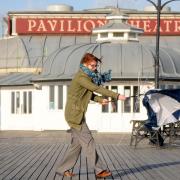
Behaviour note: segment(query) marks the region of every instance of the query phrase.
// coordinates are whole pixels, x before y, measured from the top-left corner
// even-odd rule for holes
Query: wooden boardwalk
[[[2,131],[0,134],[0,180],[37,180],[64,180],[68,179],[77,180],[95,180],[96,178],[93,170],[88,167],[87,161],[83,154],[80,157],[73,170],[76,175],[75,177],[71,178],[55,175],[55,171],[69,145],[70,139],[69,133],[56,131],[48,132],[29,132],[13,131],[7,132]],[[150,146],[146,140],[139,143],[137,148],[135,149],[129,145],[130,138],[130,134],[99,134],[93,133],[94,136],[97,143],[97,149],[100,155],[112,173],[112,176],[105,179],[128,180],[153,180],[151,179],[160,180],[180,180],[180,142],[176,142],[177,144],[171,147],[166,147],[162,149],[158,149],[155,147]]]

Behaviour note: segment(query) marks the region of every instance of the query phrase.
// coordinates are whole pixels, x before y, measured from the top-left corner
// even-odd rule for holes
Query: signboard
[[[154,35],[156,34],[157,24],[157,20],[155,19],[131,19],[127,22],[130,24],[139,28],[142,28],[144,31],[144,35]],[[180,19],[161,19],[160,24],[160,34],[163,35],[180,35]]]
[[[16,21],[16,33],[19,34],[73,34],[71,35],[78,34],[91,34],[92,29],[103,25],[106,23],[106,19],[91,19],[71,18],[26,18],[17,18]]]
[[[30,34],[61,34],[74,35],[91,34],[93,28],[102,26],[103,25],[107,23],[107,20],[102,18],[100,19],[96,18],[92,19],[84,18],[40,18],[36,17],[38,18],[16,18],[15,21],[16,33],[19,34],[29,35]],[[156,19],[133,19],[128,19],[128,23],[139,28],[145,29],[144,30],[144,35],[155,35],[156,33],[157,22]],[[160,31],[161,35],[180,35],[180,19],[161,19],[161,26]]]

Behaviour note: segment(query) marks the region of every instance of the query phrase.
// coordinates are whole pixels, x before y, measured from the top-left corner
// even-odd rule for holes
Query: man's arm
[[[118,93],[116,93],[101,86],[99,86],[90,81],[88,77],[87,77],[82,74],[81,74],[79,78],[78,79],[78,83],[83,87],[93,92],[99,93],[100,94],[104,96],[112,97],[113,99],[120,100],[124,100],[127,99],[123,96],[125,95],[121,95]]]

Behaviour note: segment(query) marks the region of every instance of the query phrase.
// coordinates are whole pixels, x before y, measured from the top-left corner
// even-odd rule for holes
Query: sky
[[[74,10],[75,11],[89,9],[106,7],[107,6],[113,6],[117,7],[117,3],[119,8],[135,9],[142,10],[143,10],[145,6],[148,6],[153,5],[148,2],[148,0],[0,0],[0,38],[3,37],[4,30],[4,26],[3,17],[7,17],[8,10],[9,11],[46,11],[48,6],[48,5],[57,4],[65,4],[73,6]],[[180,11],[180,0],[176,0],[165,6],[170,6],[172,11]],[[161,0],[162,4],[170,0]],[[156,5],[158,0],[150,0],[153,1]]]
[[[51,4],[65,4],[73,6],[75,11],[78,10],[89,9],[93,8],[97,8],[108,6],[116,6],[118,1],[118,6],[121,8],[126,8],[143,10],[144,7],[148,5],[152,5],[146,0],[0,0],[0,16],[6,15],[8,11],[17,11],[36,10],[47,10],[47,6]],[[177,0],[176,2],[172,2],[168,5],[166,6],[170,6],[173,11],[180,11],[180,1]],[[162,3],[169,1],[167,0],[161,0]],[[157,0],[151,0],[156,3],[157,3]]]

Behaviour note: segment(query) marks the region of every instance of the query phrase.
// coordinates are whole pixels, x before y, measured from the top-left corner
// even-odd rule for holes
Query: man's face
[[[85,65],[87,68],[94,72],[96,71],[97,67],[98,66],[96,61],[93,60],[91,61]]]

